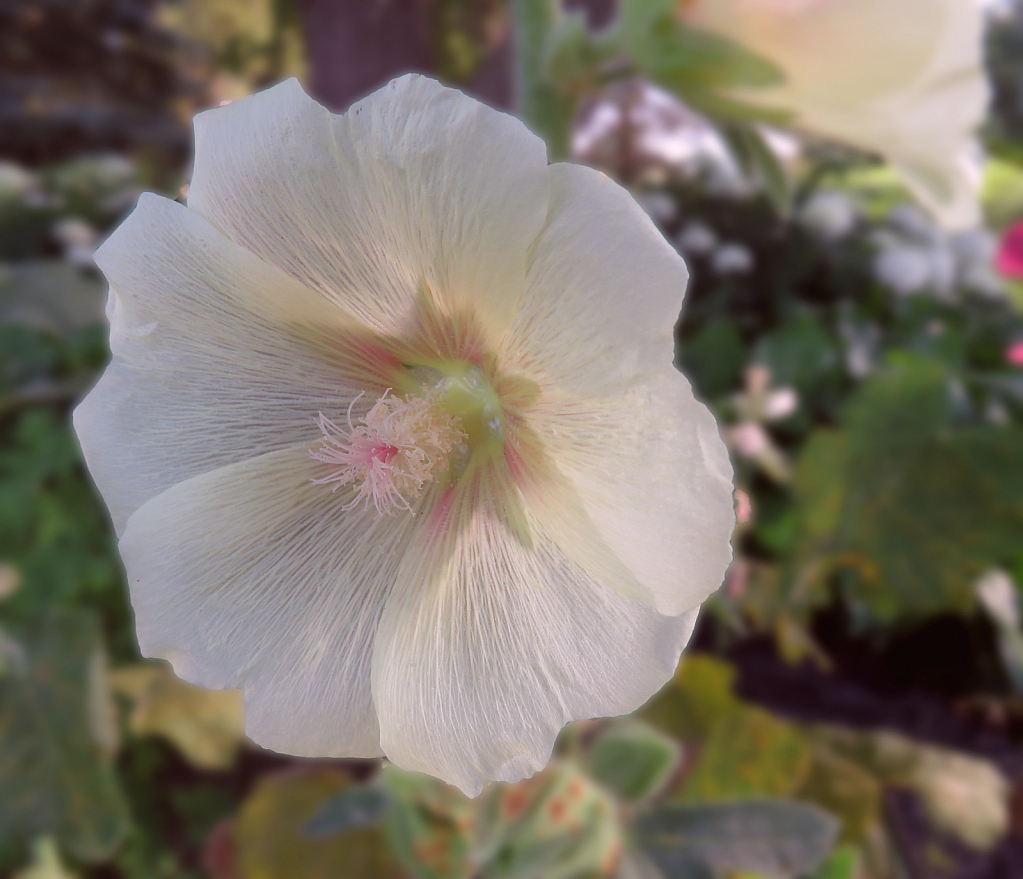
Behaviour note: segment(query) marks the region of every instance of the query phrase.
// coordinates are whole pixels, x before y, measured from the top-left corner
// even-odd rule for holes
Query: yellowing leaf
[[[77,879],[77,875],[67,871],[62,862],[54,839],[49,836],[44,836],[37,839],[33,844],[33,858],[31,864],[23,870],[14,875],[13,879]]]
[[[707,734],[716,722],[740,708],[742,704],[733,694],[735,669],[725,662],[704,655],[686,655],[682,660],[672,680],[643,708],[642,717],[650,723],[665,731],[684,739]]]
[[[762,709],[746,706],[717,723],[705,740],[695,766],[684,781],[679,798],[690,803],[754,797],[783,797],[792,794],[808,776],[811,764],[811,750],[804,734],[797,726],[778,719]]]
[[[349,778],[337,768],[317,767],[264,777],[243,805],[233,829],[237,873],[240,879],[403,879],[408,875],[396,862],[385,845],[383,831],[378,826],[364,826],[331,836],[310,835],[306,828],[328,801],[351,786]]]
[[[241,690],[209,690],[184,681],[177,677],[165,662],[148,662],[117,669],[111,675],[111,683],[115,691],[129,698],[133,704],[129,722],[130,731],[137,735],[157,735],[169,740],[189,762],[202,769],[224,769],[233,765],[239,747],[245,738],[243,704]]]

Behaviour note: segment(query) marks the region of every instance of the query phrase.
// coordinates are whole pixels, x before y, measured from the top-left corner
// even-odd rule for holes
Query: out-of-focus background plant
[[[1023,3],[1008,0],[987,6],[982,34],[973,0],[590,0],[398,0],[361,4],[308,0],[25,0],[0,6],[0,875],[25,879],[403,877],[925,879],[1000,879],[1023,875],[1023,428]],[[67,415],[108,358],[102,314],[105,291],[91,252],[146,187],[182,198],[187,190],[191,114],[293,75],[336,110],[404,70],[426,71],[521,116],[548,141],[551,156],[592,163],[630,188],[690,266],[692,277],[677,332],[677,362],[718,416],[737,471],[736,559],[672,681],[633,717],[569,726],[545,772],[519,785],[492,785],[475,802],[435,780],[366,761],[298,760],[260,750],[244,739],[240,694],[201,690],[139,655],[111,527],[83,466]]]

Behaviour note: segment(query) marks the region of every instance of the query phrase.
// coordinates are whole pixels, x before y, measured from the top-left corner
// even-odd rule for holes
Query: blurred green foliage
[[[1021,552],[1020,537],[1023,532],[1023,430],[1005,425],[978,424],[956,408],[956,390],[947,365],[906,355],[863,386],[848,404],[841,431],[817,431],[802,452],[795,485],[795,499],[800,511],[800,530],[793,556],[798,565],[816,564],[823,555],[856,570],[856,594],[880,619],[890,620],[901,614],[933,613],[945,609],[971,610],[975,602],[973,584],[987,568],[1009,564]]]
[[[86,611],[51,609],[4,634],[4,667],[0,679],[0,797],[6,817],[0,825],[0,850],[20,838],[52,833],[66,852],[87,862],[107,859],[126,835],[129,817],[127,807],[111,765],[117,734],[105,674],[105,658],[96,619]]]

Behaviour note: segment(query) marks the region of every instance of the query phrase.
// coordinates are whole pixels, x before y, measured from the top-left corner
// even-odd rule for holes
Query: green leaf
[[[990,157],[985,163],[981,197],[985,218],[990,226],[997,228],[1003,228],[1018,220],[1023,213],[1023,170],[1015,163]]]
[[[720,126],[719,130],[727,142],[734,157],[747,176],[760,181],[764,186],[769,198],[777,211],[783,217],[788,216],[791,210],[794,191],[791,179],[773,151],[758,131],[748,124],[732,123]]]
[[[633,802],[652,796],[662,789],[671,777],[678,764],[681,753],[678,743],[645,724],[634,720],[615,722],[596,740],[589,754],[587,765],[588,772],[594,779],[626,801]]]
[[[375,823],[384,813],[391,804],[390,798],[385,790],[371,786],[363,786],[344,791],[327,801],[304,827],[304,832],[307,836],[314,837],[330,836]]]
[[[632,61],[640,71],[656,82],[674,91],[684,92],[689,88],[706,89],[754,88],[775,85],[783,81],[783,75],[776,65],[739,44],[719,35],[686,25],[674,15],[674,4],[663,0],[623,0],[620,15],[622,42]]]
[[[809,314],[798,314],[789,319],[777,329],[761,337],[754,351],[754,362],[767,367],[771,373],[771,383],[775,386],[794,386],[802,396],[814,394],[834,386],[842,371],[836,340],[829,336],[817,318]]]
[[[32,849],[33,855],[32,862],[24,869],[16,874],[12,879],[76,879],[78,878],[67,870],[62,861],[57,847],[53,838],[49,836],[43,836],[33,841]]]
[[[557,161],[569,157],[571,130],[576,108],[576,99],[559,91],[548,80],[545,73],[545,58],[552,33],[560,22],[560,5],[554,0],[511,0],[510,7],[514,56],[515,89],[518,103],[518,114],[528,127],[545,140],[550,161]]]
[[[570,12],[562,15],[547,35],[543,66],[545,78],[562,94],[581,97],[598,89],[607,75],[603,68],[614,56],[616,49],[612,42],[595,40],[588,28],[585,14],[578,12]]]
[[[881,818],[883,785],[877,777],[860,763],[839,752],[824,738],[818,734],[820,727],[814,727],[809,732],[813,747],[813,762],[808,777],[795,793],[798,798],[815,803],[840,819],[842,823],[842,840],[852,843],[863,843],[876,833]]]
[[[718,870],[755,872],[773,876],[790,876],[815,868],[828,853],[834,842],[838,827],[836,820],[816,806],[781,800],[753,800],[705,805],[669,805],[639,817],[634,824],[634,831],[643,845],[651,852],[678,853],[703,862]]]
[[[526,876],[547,879],[574,879],[608,875],[621,849],[621,836],[615,803],[607,793],[591,781],[571,762],[553,762],[542,772],[525,781],[512,785],[491,785],[484,794],[477,815],[477,841],[476,856],[480,864],[479,873],[491,879],[521,879]]]
[[[102,648],[97,620],[89,611],[51,610],[22,625],[16,635],[21,648],[21,659],[0,678],[0,826],[0,841],[52,833],[62,848],[85,862],[105,860],[123,839],[129,823],[125,802],[110,764],[113,745]]]
[[[674,3],[664,0],[627,0],[621,4],[618,35],[621,46],[633,69],[639,74],[675,94],[695,110],[722,119],[768,122],[781,125],[790,121],[792,114],[783,108],[764,106],[742,98],[738,90],[762,88],[783,82],[783,74],[773,63],[724,37],[688,26],[675,16]]]
[[[473,874],[469,856],[473,843],[471,834],[475,804],[456,788],[427,775],[403,770],[389,765],[383,772],[381,779],[392,800],[392,807],[384,816],[384,827],[390,849],[410,874],[418,879],[467,879]]]
[[[859,874],[859,852],[853,845],[845,845],[838,848],[806,878],[809,879],[855,879]]]
[[[713,400],[737,389],[740,384],[742,371],[746,358],[745,347],[734,322],[726,319],[716,319],[709,322],[694,335],[679,346],[678,361],[684,374],[692,381],[701,400]]]
[[[988,568],[1017,552],[1023,527],[1023,432],[1012,426],[955,426],[948,373],[942,365],[929,361],[905,359],[865,385],[847,408],[844,431],[820,431],[810,439],[799,461],[795,483],[797,502],[803,513],[797,559],[824,558],[860,572],[856,593],[883,619],[900,614],[972,609],[976,601],[971,584]]]
[[[669,848],[651,848],[644,853],[661,871],[656,878],[667,877],[667,879],[717,879],[716,873],[708,865],[682,850]]]

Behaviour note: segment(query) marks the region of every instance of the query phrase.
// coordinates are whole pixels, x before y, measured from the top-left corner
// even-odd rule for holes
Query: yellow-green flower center
[[[441,408],[455,419],[465,436],[465,441],[473,453],[501,452],[505,438],[505,426],[501,401],[483,370],[478,366],[467,361],[455,361],[439,367],[416,367],[412,371],[415,376],[423,379],[422,383]]]

